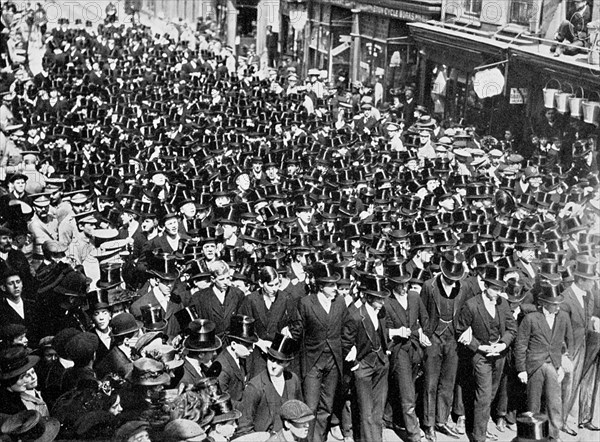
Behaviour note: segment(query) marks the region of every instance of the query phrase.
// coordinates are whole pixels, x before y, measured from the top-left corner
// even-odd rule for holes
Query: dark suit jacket
[[[468,327],[472,327],[472,338],[470,344],[466,346],[473,352],[477,352],[479,345],[490,345],[489,314],[485,307],[482,295],[479,295],[468,300],[463,306],[459,314],[458,321],[458,326],[455,331],[458,338]],[[500,341],[506,344],[507,348],[510,346],[517,334],[517,326],[507,301],[499,296],[496,306],[496,313],[499,320],[499,327]]]
[[[328,345],[334,357],[340,373],[343,367],[342,348],[342,328],[348,313],[344,300],[340,297],[335,297],[328,315],[318,300],[316,293],[300,299],[295,317],[291,324],[290,330],[294,339],[302,342],[301,363],[302,373],[306,374],[313,367],[324,350]]]
[[[182,367],[183,369],[183,375],[179,381],[179,385],[184,384],[194,385],[202,379],[207,377],[205,373],[198,373],[191,363],[186,359],[184,359],[184,363]]]
[[[241,304],[244,298],[243,292],[235,287],[229,287],[225,296],[224,304],[221,304],[213,290],[212,284],[210,287],[201,290],[194,294],[191,299],[190,304],[195,306],[200,318],[207,319],[214,321],[216,325],[216,333],[218,337],[223,338],[225,333],[229,330],[230,321],[232,316],[238,313]]]
[[[423,328],[427,336],[432,336],[437,328],[439,323],[440,317],[439,301],[442,294],[441,294],[438,282],[439,275],[426,281],[423,286],[421,293],[421,297],[424,305],[429,316],[429,325],[428,329]],[[459,292],[454,299],[454,327],[456,330],[458,314],[467,297],[467,290],[461,282],[456,283],[460,285]]]
[[[573,336],[573,347],[585,347],[587,331],[590,329],[591,317],[599,315],[594,304],[594,295],[588,293],[584,298],[584,304],[585,308],[582,308],[571,286],[562,293],[564,300],[560,308],[569,316],[572,328]]]
[[[279,396],[268,375],[266,370],[251,379],[244,392],[240,410],[243,413],[239,423],[238,431],[235,436],[247,434],[255,431],[263,431],[274,432],[278,431],[282,428],[282,424],[279,413],[281,406],[287,401],[292,399],[303,400],[301,385],[299,379],[296,374],[286,371],[284,372],[285,380],[285,385],[283,396]]]
[[[276,332],[280,332],[284,327],[288,326],[293,317],[294,309],[293,300],[291,300],[289,293],[280,291],[277,296],[270,309],[267,310],[262,292],[259,290],[244,298],[241,304],[240,313],[251,317],[255,319],[254,326],[255,331],[259,338],[271,341],[273,340]]]
[[[7,302],[6,298],[2,297],[0,300],[0,325],[13,324],[19,324],[27,327],[27,336],[32,345],[36,346],[42,336],[39,335],[38,324],[38,311],[33,301],[27,299],[23,299],[24,309],[24,318],[21,317]]]
[[[110,373],[115,373],[122,377],[127,376],[133,369],[133,363],[119,347],[113,347],[103,359],[95,368],[96,375],[100,379]]]
[[[221,363],[221,371],[218,377],[219,384],[223,393],[229,393],[236,409],[242,399],[246,381],[246,374],[236,363],[234,359],[228,350],[224,349],[215,360]]]
[[[166,311],[160,307],[163,312],[163,317],[167,324],[165,332],[169,337],[175,337],[180,331],[180,327],[178,322],[174,315],[177,312],[183,308],[181,303],[175,303],[170,300],[167,303],[167,307]],[[130,311],[137,319],[141,319],[141,307],[145,305],[151,305],[158,306],[160,305],[152,290],[150,290],[135,301],[130,307]]]
[[[376,330],[364,304],[357,308],[351,306],[348,310],[348,314],[343,326],[342,345],[344,358],[348,354],[353,346],[356,346],[357,352],[356,361],[373,367],[378,358],[383,364],[387,361],[386,357],[388,334],[385,317],[378,317],[379,328]]]
[[[410,292],[407,296],[408,298],[408,309],[406,310],[402,307],[397,299],[392,295],[385,303],[385,309],[386,327],[389,329],[396,329],[402,327],[406,327],[411,329],[411,336],[405,340],[396,336],[390,344],[391,349],[401,348],[407,350],[411,347],[411,342],[419,345],[419,328],[425,330],[428,328],[429,318],[419,294]]]
[[[573,336],[571,323],[567,314],[563,311],[559,311],[556,316],[552,330],[551,330],[541,309],[527,314],[523,319],[519,327],[515,347],[515,364],[518,373],[526,371],[530,377],[539,368],[549,359],[550,359],[555,368],[560,367],[563,350],[566,346],[567,352],[573,342]]]

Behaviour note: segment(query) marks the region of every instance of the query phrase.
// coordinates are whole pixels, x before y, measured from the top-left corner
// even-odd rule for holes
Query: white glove
[[[357,355],[357,351],[356,346],[353,346],[350,351],[347,355],[345,359],[345,361],[349,362],[352,361],[356,360]]]
[[[458,340],[458,342],[464,345],[468,345],[471,343],[472,339],[472,330],[470,326],[469,328],[464,331],[460,336]]]

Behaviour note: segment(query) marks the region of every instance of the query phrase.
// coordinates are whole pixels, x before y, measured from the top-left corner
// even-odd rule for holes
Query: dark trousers
[[[486,442],[487,425],[490,415],[492,401],[497,391],[503,371],[505,357],[487,357],[481,354],[477,353],[472,358],[472,380],[463,391],[465,397],[464,401],[465,409],[465,424],[467,433],[472,442]]]
[[[340,426],[341,432],[344,437],[352,437],[352,415],[351,410],[352,386],[352,373],[350,370],[349,364],[344,364],[343,373],[339,383],[338,384],[338,391],[336,392],[332,417],[331,422],[331,427]]]
[[[390,392],[393,392],[388,399],[392,405],[392,407],[401,413],[407,435],[407,442],[418,442],[421,440],[419,424],[416,412],[416,402],[415,383],[418,373],[420,361],[413,359],[407,350],[399,349],[393,352],[392,369],[392,379],[393,385],[390,386]]]
[[[452,334],[446,334],[441,338],[434,334],[431,340],[432,345],[426,348],[426,357],[424,367],[424,396],[423,398],[424,406],[423,426],[427,427],[432,427],[437,423],[442,424],[446,423],[449,415],[452,404],[454,387],[458,363],[457,344]]]
[[[526,407],[527,399],[526,386],[518,379],[518,375],[513,361],[507,357],[504,366],[504,370],[497,392],[495,401],[495,417],[499,418],[502,417],[506,418],[507,422],[512,424],[516,423],[516,416],[521,413],[527,411]]]
[[[322,353],[317,362],[308,372],[303,380],[304,398],[307,405],[315,414],[316,418],[309,431],[308,440],[318,442],[327,440],[327,433],[330,420],[339,379],[339,371],[332,353],[326,353]]]
[[[573,363],[573,371],[565,376],[562,382],[562,395],[563,407],[562,411],[563,423],[567,422],[569,415],[572,411],[576,401],[578,401],[578,410],[585,408],[584,399],[584,395],[580,393],[580,386],[582,378],[586,351],[586,346],[584,342],[578,345],[572,347],[575,347],[569,351],[569,357]],[[582,423],[582,420],[576,415],[577,423]]]
[[[381,442],[383,431],[383,414],[387,396],[389,365],[388,361],[384,364],[378,358],[371,367],[363,362],[360,365],[353,373],[354,377],[354,397],[352,415],[354,419],[353,430],[354,428],[354,439],[358,442]]]
[[[546,406],[546,413],[549,419],[549,434],[551,438],[556,439],[559,437],[559,432],[562,425],[562,417],[561,388],[558,381],[558,376],[557,369],[550,363],[546,362],[538,369],[532,373],[528,373],[527,393],[528,401],[528,410],[534,413],[539,413],[541,409],[543,395]]]

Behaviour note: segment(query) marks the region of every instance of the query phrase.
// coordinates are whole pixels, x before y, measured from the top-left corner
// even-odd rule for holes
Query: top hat
[[[314,263],[311,268],[314,277],[317,282],[326,283],[334,283],[339,281],[340,277],[339,273],[335,272],[335,268],[333,264],[319,261]]]
[[[510,278],[507,282],[505,291],[507,295],[509,302],[513,303],[517,303],[522,301],[526,297],[527,293],[523,290],[523,286],[518,280],[514,278]]]
[[[166,253],[161,250],[155,250],[150,254],[148,274],[149,273],[161,279],[168,280],[176,280],[179,276],[179,272],[176,265],[176,255]]]
[[[390,295],[390,291],[386,286],[387,278],[379,275],[369,274],[364,274],[361,279],[361,291],[366,294],[382,298],[388,297]]]
[[[549,423],[547,417],[542,414],[535,414],[531,412],[526,412],[517,416],[517,437],[511,442],[544,442],[549,441]]]
[[[158,331],[166,329],[167,323],[163,317],[163,311],[161,306],[157,305],[152,305],[148,304],[140,307],[141,315],[144,328],[147,331]]]
[[[203,352],[212,351],[216,351],[222,347],[222,343],[220,338],[216,336],[216,326],[214,322],[207,319],[198,319],[189,323],[188,327],[190,331],[190,334],[184,342],[184,348],[191,352],[199,351]]]
[[[98,287],[107,289],[116,286],[122,282],[121,273],[121,263],[108,263],[100,266],[100,279],[97,284]]]
[[[506,283],[503,279],[504,275],[504,268],[501,267],[495,264],[485,266],[485,273],[483,279],[483,281],[491,285],[502,288],[506,287]]]
[[[388,262],[386,265],[386,271],[385,273],[388,279],[392,282],[398,284],[404,283],[409,281],[412,275],[407,272],[403,262]]]
[[[95,312],[93,311],[104,309],[108,309],[110,306],[108,295],[108,290],[96,290],[87,293],[86,295],[90,312]]]
[[[38,363],[40,359],[39,357],[30,355],[26,347],[19,345],[18,345],[0,350],[0,379],[5,380],[14,378],[26,372]]]
[[[465,257],[463,253],[459,251],[451,251],[444,253],[442,262],[440,266],[442,274],[447,278],[451,280],[456,281],[463,279],[467,272],[467,270],[464,264],[465,262]]]
[[[240,411],[234,408],[229,394],[225,393],[217,398],[213,403],[211,407],[215,414],[212,420],[212,424],[220,423],[238,419],[243,415]]]
[[[543,275],[556,275],[558,272],[557,267],[558,269],[558,261],[553,259],[547,258],[545,258],[540,260],[539,265],[539,273]]]
[[[541,292],[538,296],[538,301],[541,302],[551,304],[559,304],[564,301],[564,297],[560,293],[560,281],[542,280],[540,283]]]
[[[573,271],[573,275],[584,278],[596,280],[600,278],[599,277],[596,272],[597,263],[598,261],[594,258],[587,255],[577,256],[576,267]]]
[[[231,318],[230,326],[228,334],[229,338],[237,341],[241,341],[252,344],[258,341],[258,337],[254,330],[254,319],[248,316],[239,314],[235,315]]]
[[[191,305],[187,307],[178,311],[174,315],[179,325],[181,330],[186,330],[191,322],[200,318],[194,305]]]
[[[275,359],[282,361],[291,361],[294,357],[294,353],[298,348],[298,342],[294,339],[278,332],[277,331],[271,345],[267,350],[269,355]]]

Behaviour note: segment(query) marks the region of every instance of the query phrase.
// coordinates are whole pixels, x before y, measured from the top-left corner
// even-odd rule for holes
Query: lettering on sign
[[[528,95],[528,89],[526,88],[512,88],[511,87],[510,92],[509,104],[524,104],[527,99]]]

